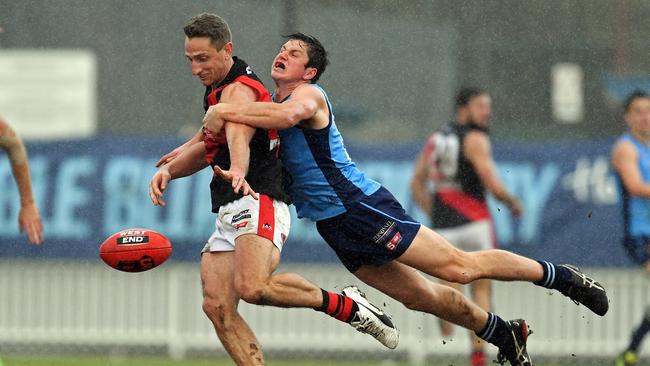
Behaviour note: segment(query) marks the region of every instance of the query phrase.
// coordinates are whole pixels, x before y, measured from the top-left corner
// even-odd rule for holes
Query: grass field
[[[232,362],[224,359],[206,359],[174,361],[167,359],[145,358],[112,359],[102,358],[81,357],[75,358],[43,358],[3,357],[4,366],[128,366],[224,366],[229,366],[234,365]],[[368,363],[364,362],[352,361],[348,362],[336,361],[329,362],[325,361],[310,361],[292,360],[290,361],[268,361],[268,366],[324,366],[328,365],[345,366],[369,366],[373,365],[398,366],[407,366],[407,364],[394,362],[372,362]]]
[[[121,358],[115,359],[92,357],[73,357],[65,358],[61,357],[41,358],[13,357],[6,356],[0,362],[0,366],[128,366],[232,366],[233,362],[223,359],[193,359],[177,361],[159,358]],[[371,362],[353,361],[318,361],[296,360],[285,361],[279,360],[269,360],[267,366],[388,366],[408,366],[408,364],[391,361],[375,361]],[[612,361],[588,362],[567,362],[561,363],[540,361],[534,364],[538,366],[545,366],[602,365],[613,365]],[[458,362],[430,363],[426,366],[463,366],[467,365],[467,360],[458,360]],[[638,366],[647,366],[650,364],[640,362]]]

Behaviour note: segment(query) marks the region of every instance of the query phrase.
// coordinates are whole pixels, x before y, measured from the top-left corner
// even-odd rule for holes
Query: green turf
[[[128,366],[227,366],[235,365],[230,361],[219,359],[183,360],[175,361],[167,359],[147,358],[121,358],[115,359],[84,357],[56,358],[58,357],[42,358],[10,357],[4,357],[4,366]],[[285,361],[279,361],[267,360],[267,366],[343,366],[369,366],[382,365],[382,362],[364,362],[352,361],[348,362],[334,361],[303,361],[299,360]],[[399,363],[385,363],[386,366],[407,366],[407,364]]]
[[[128,366],[230,366],[234,365],[231,361],[220,359],[192,359],[176,361],[160,358],[115,358],[113,359],[94,357],[14,357],[5,356],[0,362],[0,366]],[[309,361],[293,360],[289,361],[275,360],[268,360],[267,365],[270,366],[408,366],[408,364],[389,361],[384,362],[378,361],[369,362],[351,361]],[[573,363],[569,362],[558,363],[552,362],[536,362],[535,364],[539,366],[572,366],[576,365],[585,366],[590,363],[580,362]],[[430,363],[426,366],[448,366],[451,364],[461,366],[466,366],[466,360],[459,360],[459,362]],[[604,360],[589,366],[608,366],[613,365],[613,359],[611,363]],[[639,366],[650,366],[646,363],[639,363]]]

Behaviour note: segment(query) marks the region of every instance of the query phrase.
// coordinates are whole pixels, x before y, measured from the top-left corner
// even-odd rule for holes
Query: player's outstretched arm
[[[201,142],[189,146],[183,150],[170,162],[161,166],[151,179],[149,187],[149,193],[152,203],[157,206],[165,206],[166,204],[163,198],[163,194],[171,180],[191,175],[201,170],[209,165],[205,159],[205,144]]]
[[[650,185],[644,183],[638,164],[638,152],[630,142],[626,141],[622,141],[615,145],[612,151],[612,165],[614,169],[619,175],[626,190],[633,196],[645,198],[650,198]]]
[[[203,133],[202,128],[200,128],[195,135],[191,137],[188,141],[164,155],[156,162],[156,167],[159,167],[165,164],[170,162],[182,152],[182,150],[197,143],[203,142]]]
[[[21,140],[14,131],[4,120],[0,119],[0,147],[8,154],[14,177],[17,184],[20,197],[21,208],[19,214],[19,230],[26,233],[29,241],[33,244],[41,244],[43,240],[41,219],[33,197],[27,154],[26,150]]]
[[[241,104],[227,103],[220,103],[210,107],[204,119],[204,126],[214,133],[220,131],[223,126],[224,121],[228,121],[248,125],[256,128],[273,129],[284,129],[292,127],[304,120],[310,120],[320,111],[327,108],[323,95],[319,90],[308,84],[304,84],[297,87],[292,94],[291,99],[283,103],[270,103],[260,102]]]
[[[492,158],[491,145],[489,140],[485,133],[476,131],[472,131],[466,135],[464,143],[464,154],[473,165],[483,184],[490,193],[498,200],[508,206],[512,213],[516,216],[523,214],[523,206],[517,198],[509,192],[498,176],[494,162]]]
[[[411,192],[414,199],[419,206],[427,215],[431,215],[432,211],[432,201],[431,196],[427,188],[427,183],[429,171],[428,162],[428,155],[425,147],[415,164],[413,176],[411,180]]]

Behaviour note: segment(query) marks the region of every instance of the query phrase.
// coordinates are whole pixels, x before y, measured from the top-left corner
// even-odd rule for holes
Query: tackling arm
[[[261,102],[237,104],[231,102],[219,103],[211,107],[204,120],[204,125],[213,133],[220,131],[223,126],[224,121],[234,122],[251,126],[256,128],[271,129],[285,129],[293,126],[304,120],[311,120],[326,104],[323,95],[314,87],[304,84],[296,88],[292,94],[291,99],[283,103],[271,103]]]

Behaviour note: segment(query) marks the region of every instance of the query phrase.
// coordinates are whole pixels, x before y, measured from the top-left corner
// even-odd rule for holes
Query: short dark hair
[[[473,98],[486,94],[484,90],[474,87],[462,87],[458,92],[455,98],[455,107],[456,109],[467,106]]]
[[[629,112],[630,107],[633,102],[637,99],[650,99],[650,95],[644,91],[639,89],[636,89],[626,98],[623,104],[624,113],[625,113]]]
[[[202,13],[192,18],[184,28],[185,35],[189,38],[204,37],[208,37],[217,50],[223,49],[224,45],[231,41],[231,34],[230,29],[226,21],[216,14]]]
[[[290,40],[298,40],[304,43],[308,46],[307,52],[309,60],[305,67],[312,67],[317,70],[316,75],[311,79],[311,83],[316,83],[325,70],[329,62],[327,53],[324,47],[320,41],[314,37],[298,32],[283,36]]]

